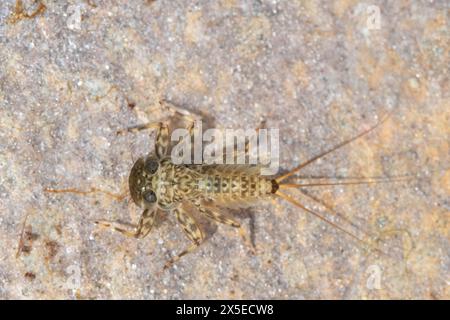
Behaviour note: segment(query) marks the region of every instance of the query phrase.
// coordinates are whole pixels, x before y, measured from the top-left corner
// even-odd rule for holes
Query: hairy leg
[[[182,207],[178,207],[173,210],[176,216],[178,221],[182,227],[186,235],[192,242],[192,243],[189,247],[178,254],[171,259],[165,264],[164,269],[166,269],[170,267],[183,256],[193,251],[203,242],[204,238],[203,232],[199,227],[194,219],[185,211],[184,211]]]
[[[204,215],[208,218],[214,221],[237,228],[238,228],[240,234],[244,242],[250,249],[251,253],[255,254],[256,249],[253,245],[249,239],[245,230],[241,225],[241,224],[233,219],[228,217],[212,208],[208,208],[202,205],[200,201],[194,201],[193,203],[199,212]]]
[[[187,110],[177,106],[170,102],[164,99],[163,99],[159,101],[159,102],[162,108],[172,111],[174,115],[180,118],[185,122],[186,122],[186,129],[188,129],[191,137],[193,135],[193,131],[195,123],[195,121],[202,121],[201,116],[194,114]]]
[[[123,134],[129,132],[135,133],[142,130],[151,129],[156,129],[156,142],[155,147],[157,156],[161,158],[167,154],[170,144],[169,130],[168,121],[164,121],[162,122],[152,122],[132,127],[117,131],[117,134]],[[202,119],[198,116],[194,115],[188,111],[176,106],[169,102],[165,100],[161,100],[160,105],[164,108],[173,111],[175,115],[179,117],[186,122],[186,128],[188,129],[190,136],[192,136],[195,123],[195,121]]]
[[[235,140],[232,145],[227,144],[223,147],[222,151],[221,160],[225,159],[225,164],[226,162],[229,149],[231,149],[231,153],[233,158],[233,163],[236,164],[238,159],[243,156],[245,160],[246,155],[248,155],[250,151],[254,151],[252,150],[258,146],[251,145],[253,146],[250,145],[250,141],[248,138],[244,143],[244,148],[239,150]],[[264,119],[255,130],[257,134],[261,128],[262,129],[266,127],[266,122]],[[215,163],[222,164],[222,162],[217,160],[220,160],[220,156],[218,156],[212,160],[212,163]]]
[[[165,122],[153,122],[145,124],[136,126],[121,130],[118,131],[117,134],[123,134],[129,132],[135,133],[142,130],[151,129],[156,129],[156,139],[155,148],[157,156],[160,158],[164,157],[167,153],[170,141],[169,137],[169,133],[168,124]]]
[[[125,224],[121,223],[104,220],[98,220],[94,222],[101,226],[109,228],[113,230],[121,233],[128,237],[141,238],[145,237],[151,230],[154,224],[157,214],[157,210],[153,210],[145,209],[142,214],[137,226],[135,226],[133,231],[128,230],[129,226]]]

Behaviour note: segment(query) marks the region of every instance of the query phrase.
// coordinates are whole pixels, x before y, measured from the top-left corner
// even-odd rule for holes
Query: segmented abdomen
[[[272,193],[273,186],[271,180],[257,174],[249,174],[245,172],[221,172],[218,170],[209,170],[203,173],[199,183],[199,188],[204,196],[205,198],[223,200],[232,199],[238,201],[240,200],[247,201],[255,200],[263,198]]]

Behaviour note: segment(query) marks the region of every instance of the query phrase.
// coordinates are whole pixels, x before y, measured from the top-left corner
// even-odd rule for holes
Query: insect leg
[[[249,155],[250,147],[254,148],[257,146],[250,146],[250,139],[246,139],[244,143],[244,148],[239,150],[237,150],[237,145],[234,141],[232,146],[228,145],[224,145],[222,153],[222,157],[227,157],[227,150],[228,152],[231,146],[232,148],[233,159],[234,163],[237,163],[237,159],[242,156],[244,156],[245,157],[248,153]],[[255,128],[257,134],[261,128],[262,129],[265,128],[266,124],[266,120],[264,120]]]
[[[134,231],[126,230],[128,229],[126,224],[104,220],[99,220],[95,221],[95,223],[104,227],[110,228],[123,234],[128,237],[141,238],[145,237],[151,230],[155,220],[156,216],[157,210],[153,210],[145,209],[142,214],[137,226],[134,227]]]
[[[166,269],[171,266],[183,256],[193,251],[203,242],[204,238],[203,232],[198,226],[195,220],[186,212],[180,207],[173,210],[177,218],[178,222],[179,222],[188,238],[192,241],[192,244],[186,249],[181,252],[171,259],[165,264],[164,269]]]
[[[189,111],[174,105],[174,104],[162,98],[159,102],[162,107],[168,110],[174,111],[174,115],[178,116],[183,120],[185,121],[187,125],[186,127],[189,131],[190,136],[194,135],[193,134],[193,130],[195,125],[195,121],[201,121],[201,117],[198,115],[194,114]]]
[[[157,132],[156,138],[156,142],[155,146],[157,157],[161,158],[165,156],[169,147],[170,142],[168,126],[165,124],[159,123],[161,124]]]
[[[195,201],[194,204],[198,211],[204,215],[208,218],[214,221],[237,228],[238,228],[240,236],[241,236],[244,242],[250,249],[252,254],[255,254],[256,249],[252,243],[249,239],[245,230],[240,223],[234,220],[215,210],[211,210],[203,206],[199,201]]]
[[[218,212],[209,210],[209,209],[201,205],[201,203],[196,201],[194,204],[198,211],[203,214],[207,217],[217,222],[231,226],[237,228],[241,228],[240,223],[239,223],[232,219],[227,217],[224,215]]]
[[[156,129],[156,143],[155,145],[156,153],[159,158],[163,157],[166,153],[170,143],[169,138],[169,131],[167,123],[163,122],[153,122],[128,128],[123,130],[119,130],[116,134],[123,134],[127,132],[132,132],[134,133],[142,130],[151,129]]]

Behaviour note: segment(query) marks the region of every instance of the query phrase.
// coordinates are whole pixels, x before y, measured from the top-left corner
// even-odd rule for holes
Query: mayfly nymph
[[[110,228],[130,237],[142,238],[148,235],[154,225],[159,212],[163,211],[175,215],[178,222],[191,242],[191,245],[168,261],[163,268],[168,268],[183,256],[197,248],[205,239],[204,234],[191,213],[192,208],[210,220],[238,228],[245,241],[248,241],[239,222],[222,213],[221,208],[230,208],[249,207],[260,201],[271,199],[275,197],[281,198],[315,216],[359,241],[366,243],[357,236],[327,219],[317,212],[306,207],[287,193],[283,192],[284,189],[326,185],[339,185],[387,182],[395,179],[366,179],[334,183],[321,183],[305,184],[284,182],[289,178],[308,165],[374,130],[389,117],[385,116],[377,124],[353,137],[307,160],[288,172],[276,177],[261,176],[259,166],[218,164],[174,164],[169,155],[170,142],[169,135],[169,125],[165,122],[150,123],[123,130],[127,132],[134,132],[145,129],[152,129],[156,131],[155,150],[147,155],[135,161],[130,172],[128,181],[129,187],[129,192],[134,203],[143,209],[139,221],[132,231],[126,224],[101,220],[95,221],[99,225]],[[167,105],[183,117],[191,134],[194,119],[190,113],[171,105]],[[69,189],[61,190],[45,189],[49,192],[65,192],[88,193],[100,191],[94,188],[86,192]]]

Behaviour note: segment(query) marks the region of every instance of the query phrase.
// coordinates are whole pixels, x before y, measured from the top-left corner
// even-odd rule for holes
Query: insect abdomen
[[[202,175],[202,186],[201,188],[205,196],[209,198],[215,198],[219,197],[224,198],[240,199],[247,200],[253,198],[260,198],[272,193],[272,181],[259,175],[241,173],[241,172],[225,174],[216,172],[218,171]]]

